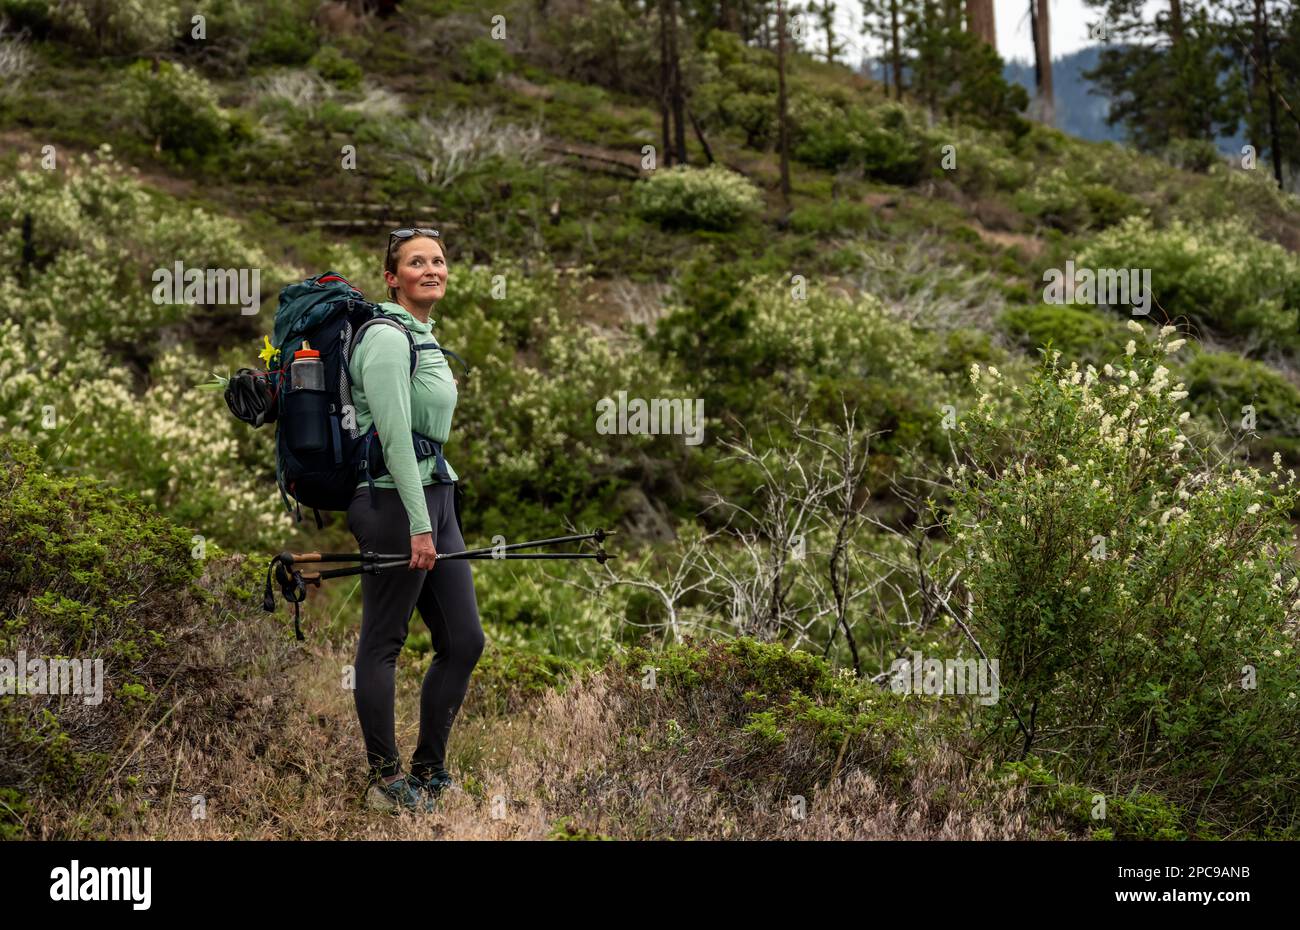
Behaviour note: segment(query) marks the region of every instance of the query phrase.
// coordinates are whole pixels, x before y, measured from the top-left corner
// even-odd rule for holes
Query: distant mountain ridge
[[[1092,92],[1095,85],[1082,75],[1097,66],[1103,46],[1091,46],[1052,60],[1056,110],[1055,128],[1087,140],[1127,142],[1127,135],[1122,125],[1110,126],[1106,123],[1110,102],[1106,95]],[[1004,65],[1004,76],[1008,81],[1021,84],[1033,95],[1035,86],[1034,66],[1032,61],[1011,60]],[[1239,133],[1231,137],[1222,137],[1216,140],[1222,151],[1239,151],[1244,140]]]

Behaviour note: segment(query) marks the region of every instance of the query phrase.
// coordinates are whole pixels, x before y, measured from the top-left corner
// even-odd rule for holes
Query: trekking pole
[[[438,558],[471,558],[478,557],[480,553],[502,552],[539,546],[581,541],[591,539],[600,544],[608,537],[614,535],[614,531],[598,530],[591,533],[548,538],[505,545],[486,547],[440,556]],[[274,558],[288,565],[303,563],[365,561],[385,562],[405,559],[409,560],[409,555],[395,554],[377,554],[372,552],[358,553],[293,553],[285,551]]]
[[[306,585],[320,586],[322,580],[410,567],[410,554],[292,552],[284,551],[273,557],[268,568],[263,607],[267,612],[274,612],[275,604],[272,583],[273,576],[286,600],[294,605],[295,634],[298,641],[305,641],[300,626],[300,605],[306,598]],[[601,549],[594,553],[517,553],[510,550],[593,539],[599,544],[614,532],[598,530],[593,533],[550,538],[435,555],[435,561],[445,559],[493,560],[548,559],[570,560],[593,559],[602,564],[613,557]],[[314,572],[295,570],[292,566],[299,564],[358,561],[364,564],[351,567]]]
[[[594,559],[601,563],[615,557],[602,550],[594,553],[525,553],[494,556],[490,553],[468,552],[459,552],[435,556],[435,561],[459,558],[478,560],[557,559],[562,560],[585,559]],[[301,579],[304,583],[319,586],[320,580],[364,574],[377,574],[385,570],[409,567],[410,556],[398,556],[396,561],[377,562],[359,566],[315,572],[293,572],[293,575]]]

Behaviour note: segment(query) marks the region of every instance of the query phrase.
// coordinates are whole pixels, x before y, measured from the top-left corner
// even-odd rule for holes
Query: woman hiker
[[[445,763],[449,733],[484,645],[470,561],[462,559],[435,562],[435,552],[457,552],[465,548],[454,507],[455,472],[441,455],[417,458],[411,439],[413,430],[441,443],[448,439],[458,388],[442,351],[418,351],[418,367],[412,377],[410,342],[395,326],[369,326],[350,363],[356,424],[361,432],[375,426],[389,474],[376,479],[374,507],[365,481],[359,484],[348,511],[348,524],[362,552],[403,552],[410,545],[410,570],[362,575],[362,625],[355,663],[355,700],[371,773],[366,803],[377,810],[428,810],[452,782]],[[431,229],[400,229],[390,235],[384,266],[390,299],[380,307],[407,327],[416,344],[434,343],[432,309],[444,295],[449,270],[439,232]],[[434,655],[421,687],[419,736],[408,773],[403,774],[394,737],[395,663],[406,639],[412,611],[416,607],[431,633]]]

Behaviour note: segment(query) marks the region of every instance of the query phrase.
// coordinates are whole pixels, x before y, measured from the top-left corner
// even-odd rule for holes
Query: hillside
[[[39,0],[0,0],[11,70],[0,99],[0,575],[0,654],[103,657],[109,689],[97,710],[54,696],[0,695],[0,835],[16,838],[858,838],[1296,838],[1300,733],[1295,473],[1300,444],[1300,200],[1192,142],[1160,159],[1035,125],[1003,107],[946,114],[802,52],[788,62],[791,194],[781,195],[775,55],[729,31],[681,28],[691,89],[686,168],[669,166],[651,74],[657,38],[620,3],[592,3],[599,16],[506,3],[504,37],[473,3],[418,0],[385,17],[336,2],[213,3],[196,40],[182,4],[108,5],[99,29]],[[463,787],[430,819],[381,819],[362,808],[364,754],[346,672],[356,647],[361,602],[353,578],[324,584],[302,608],[307,645],[295,644],[283,602],[273,619],[259,609],[267,559],[273,552],[356,548],[341,513],[295,525],[275,490],[273,436],[230,417],[219,380],[257,360],[283,285],[332,269],[378,300],[386,232],[404,224],[439,228],[450,264],[448,295],[436,308],[438,338],[475,366],[460,395],[447,455],[466,482],[466,545],[617,527],[610,571],[575,562],[478,563],[474,578],[488,644],[452,738],[450,767]],[[595,404],[618,396],[702,400],[706,438],[597,431]],[[900,692],[889,670],[916,653],[934,662],[1000,659],[1000,699]],[[257,306],[159,301],[157,271],[184,268],[259,269]],[[1075,269],[1136,269],[1151,302],[1056,299],[1050,281]],[[415,622],[398,667],[398,742],[411,745],[431,634]]]

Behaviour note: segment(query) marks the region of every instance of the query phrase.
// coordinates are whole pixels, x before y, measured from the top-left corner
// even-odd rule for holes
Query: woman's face
[[[435,239],[420,237],[401,243],[396,248],[396,272],[385,272],[385,278],[388,285],[395,288],[413,302],[421,304],[437,301],[445,295],[445,285],[448,274],[447,267],[440,243]]]

